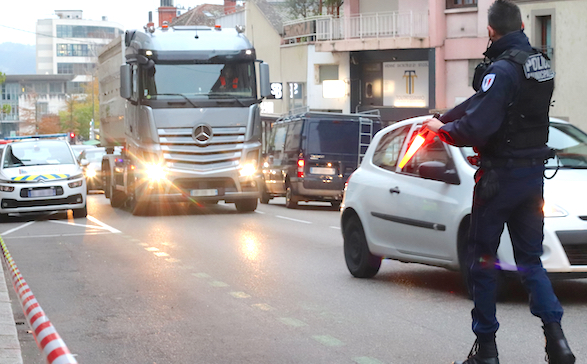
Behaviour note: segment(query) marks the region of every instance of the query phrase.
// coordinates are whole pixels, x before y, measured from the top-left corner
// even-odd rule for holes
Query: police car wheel
[[[83,218],[87,217],[87,203],[83,208],[75,209],[72,210],[73,216],[75,218]]]
[[[4,213],[0,214],[0,222],[6,222],[8,219],[8,214],[2,214]]]
[[[372,254],[369,250],[362,225],[358,217],[352,217],[347,223],[343,230],[345,262],[350,273],[357,278],[371,278],[377,274],[380,268],[382,258]]]

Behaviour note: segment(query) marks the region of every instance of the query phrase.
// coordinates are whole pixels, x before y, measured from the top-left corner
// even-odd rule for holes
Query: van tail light
[[[305,163],[304,159],[299,158],[297,162],[297,177],[299,178],[303,178],[304,176],[304,167]]]

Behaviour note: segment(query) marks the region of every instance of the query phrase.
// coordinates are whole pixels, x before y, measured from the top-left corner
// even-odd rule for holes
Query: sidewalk
[[[4,269],[5,263],[4,259],[0,258],[2,261],[0,271],[0,364],[23,364],[20,346],[18,339],[17,332],[8,291]]]

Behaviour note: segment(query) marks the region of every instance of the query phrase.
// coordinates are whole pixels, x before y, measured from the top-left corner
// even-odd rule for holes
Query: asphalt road
[[[101,193],[89,196],[89,218],[72,220],[71,215],[57,214],[33,218],[14,218],[0,226],[0,232],[14,260],[41,306],[70,350],[81,363],[324,363],[393,364],[448,363],[466,356],[474,340],[470,327],[471,302],[467,299],[458,273],[421,265],[384,261],[380,273],[371,280],[354,279],[348,272],[344,262],[338,213],[327,204],[301,204],[298,210],[285,209],[283,199],[273,199],[269,205],[260,205],[256,213],[238,214],[233,205],[221,204],[192,209],[181,206],[154,211],[148,216],[134,216],[125,210],[113,209]],[[516,282],[508,284],[512,292],[498,304],[498,316],[502,325],[497,335],[501,363],[544,363],[544,342],[540,321],[529,313],[526,293]],[[579,363],[587,362],[585,319],[587,314],[587,280],[555,281],[555,289],[566,311],[562,324]],[[9,283],[24,363],[45,363],[26,324]]]

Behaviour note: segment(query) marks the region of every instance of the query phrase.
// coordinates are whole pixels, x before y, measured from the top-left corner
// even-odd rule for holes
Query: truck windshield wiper
[[[178,93],[160,93],[153,96],[180,96],[184,98],[187,101],[195,108],[197,108],[197,106],[186,96],[182,94]]]

